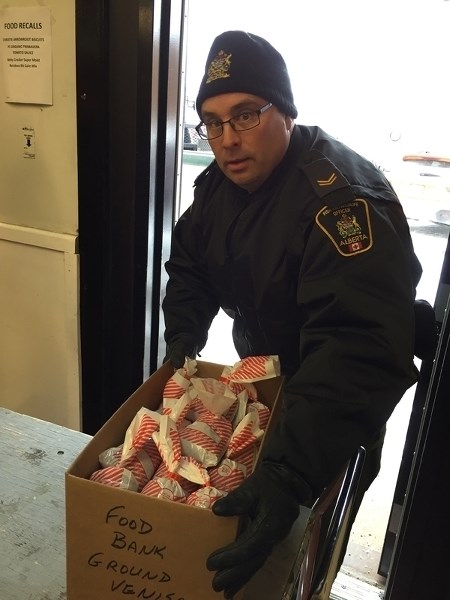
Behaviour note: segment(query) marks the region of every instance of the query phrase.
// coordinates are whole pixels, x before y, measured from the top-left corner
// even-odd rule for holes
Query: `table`
[[[5,409],[0,408],[0,591],[1,600],[66,600],[66,595],[64,474],[69,465],[91,438],[91,436]]]

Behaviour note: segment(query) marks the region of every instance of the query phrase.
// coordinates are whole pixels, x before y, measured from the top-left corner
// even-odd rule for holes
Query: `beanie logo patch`
[[[232,54],[227,54],[222,50],[220,50],[211,62],[208,68],[207,75],[206,84],[210,83],[216,80],[230,77],[229,71],[231,64],[231,60]]]

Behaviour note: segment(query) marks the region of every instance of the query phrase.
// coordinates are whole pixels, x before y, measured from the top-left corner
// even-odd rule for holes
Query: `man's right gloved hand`
[[[168,345],[167,353],[164,359],[165,363],[168,359],[174,368],[174,369],[178,369],[183,367],[186,359],[186,357],[193,359],[195,359],[197,355],[197,346],[184,338],[181,338]]]

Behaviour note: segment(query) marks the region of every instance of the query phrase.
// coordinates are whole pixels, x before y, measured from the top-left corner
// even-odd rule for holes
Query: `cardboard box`
[[[114,600],[124,596],[155,600],[217,600],[224,596],[213,591],[211,585],[213,574],[206,569],[206,558],[212,551],[233,541],[238,527],[238,517],[217,517],[209,510],[150,497],[134,492],[111,487],[90,481],[89,476],[99,468],[98,456],[102,451],[122,444],[127,429],[139,409],[143,406],[155,410],[160,406],[165,385],[173,371],[167,362],[146,381],[119,409],[92,439],[66,472],[67,600]],[[283,378],[278,377],[255,383],[259,400],[271,408],[272,413],[266,436],[274,424],[279,406],[277,402]],[[223,366],[198,361],[198,376],[219,378]]]

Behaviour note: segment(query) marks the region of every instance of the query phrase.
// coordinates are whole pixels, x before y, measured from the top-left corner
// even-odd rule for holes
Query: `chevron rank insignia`
[[[316,180],[316,184],[320,187],[326,187],[334,185],[337,180],[337,176],[336,172],[334,172],[326,179],[318,179]]]
[[[368,202],[363,199],[356,199],[337,208],[329,208],[326,206],[319,211],[316,216],[316,223],[332,242],[338,252],[343,256],[348,257],[365,252],[372,247],[372,236]]]

